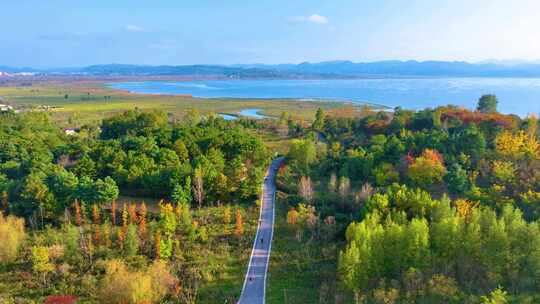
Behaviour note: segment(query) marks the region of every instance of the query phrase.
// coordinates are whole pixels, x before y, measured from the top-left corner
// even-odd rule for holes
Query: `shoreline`
[[[220,96],[208,97],[196,96],[191,94],[173,93],[149,93],[137,92],[127,89],[118,88],[111,85],[115,83],[126,83],[122,81],[123,82],[106,82],[102,83],[103,88],[112,90],[114,91],[126,93],[137,96],[153,96],[176,97],[189,97],[194,99],[209,100],[220,100],[243,101],[280,101],[303,102],[317,103],[318,102],[333,103],[349,105],[359,109],[366,106],[372,107],[376,110],[389,111],[393,111],[394,107],[389,106],[374,102],[364,101],[360,100],[356,101],[348,99],[319,97],[301,97],[297,98],[291,97],[282,97],[284,98],[276,97],[267,98],[261,97],[240,97]],[[130,83],[147,82],[145,81],[128,81]],[[175,80],[170,80],[168,81],[158,81],[161,82],[178,82]],[[193,80],[185,80],[184,82],[189,82]],[[287,79],[291,81],[295,79]],[[221,113],[225,115],[229,113]]]

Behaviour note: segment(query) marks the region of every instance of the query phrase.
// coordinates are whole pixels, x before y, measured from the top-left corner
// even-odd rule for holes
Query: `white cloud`
[[[132,32],[145,32],[148,31],[143,28],[139,26],[135,25],[126,25],[125,28],[125,30]]]
[[[316,14],[313,14],[309,16],[308,19],[310,22],[321,24],[326,24],[328,23],[328,19],[327,17]]]
[[[329,22],[327,17],[317,14],[313,14],[309,16],[294,16],[289,18],[290,21],[295,22],[309,22],[319,24],[328,24],[328,22]]]

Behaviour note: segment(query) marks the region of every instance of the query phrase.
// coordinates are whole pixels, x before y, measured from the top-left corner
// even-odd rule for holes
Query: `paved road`
[[[274,181],[276,172],[284,158],[277,158],[272,163],[267,173],[263,188],[263,201],[261,209],[259,224],[253,247],[251,256],[242,291],[238,304],[254,304],[265,303],[265,296],[266,278],[271,248],[271,243],[273,235],[274,221],[274,215],[275,185]]]

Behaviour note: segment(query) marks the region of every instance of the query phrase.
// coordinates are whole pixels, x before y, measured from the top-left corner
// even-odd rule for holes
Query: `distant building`
[[[0,111],[2,112],[9,111],[13,110],[13,107],[9,105],[1,104],[0,105]]]
[[[77,130],[73,129],[64,129],[65,134],[68,135],[73,136],[78,134]]]

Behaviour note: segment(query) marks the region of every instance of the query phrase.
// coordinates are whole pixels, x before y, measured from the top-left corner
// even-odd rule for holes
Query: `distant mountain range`
[[[6,66],[0,66],[0,72],[15,73],[32,73],[50,75],[84,75],[107,76],[163,76],[168,75],[175,76],[210,76],[232,78],[350,78],[413,77],[540,77],[540,62],[510,61],[488,61],[480,63],[470,63],[459,61],[385,61],[361,63],[356,63],[349,61],[328,61],[319,63],[281,64],[272,65],[262,64],[213,65],[181,65],[177,66],[167,65],[158,66],[117,64],[98,65],[76,68],[53,68],[49,69],[17,68]]]

